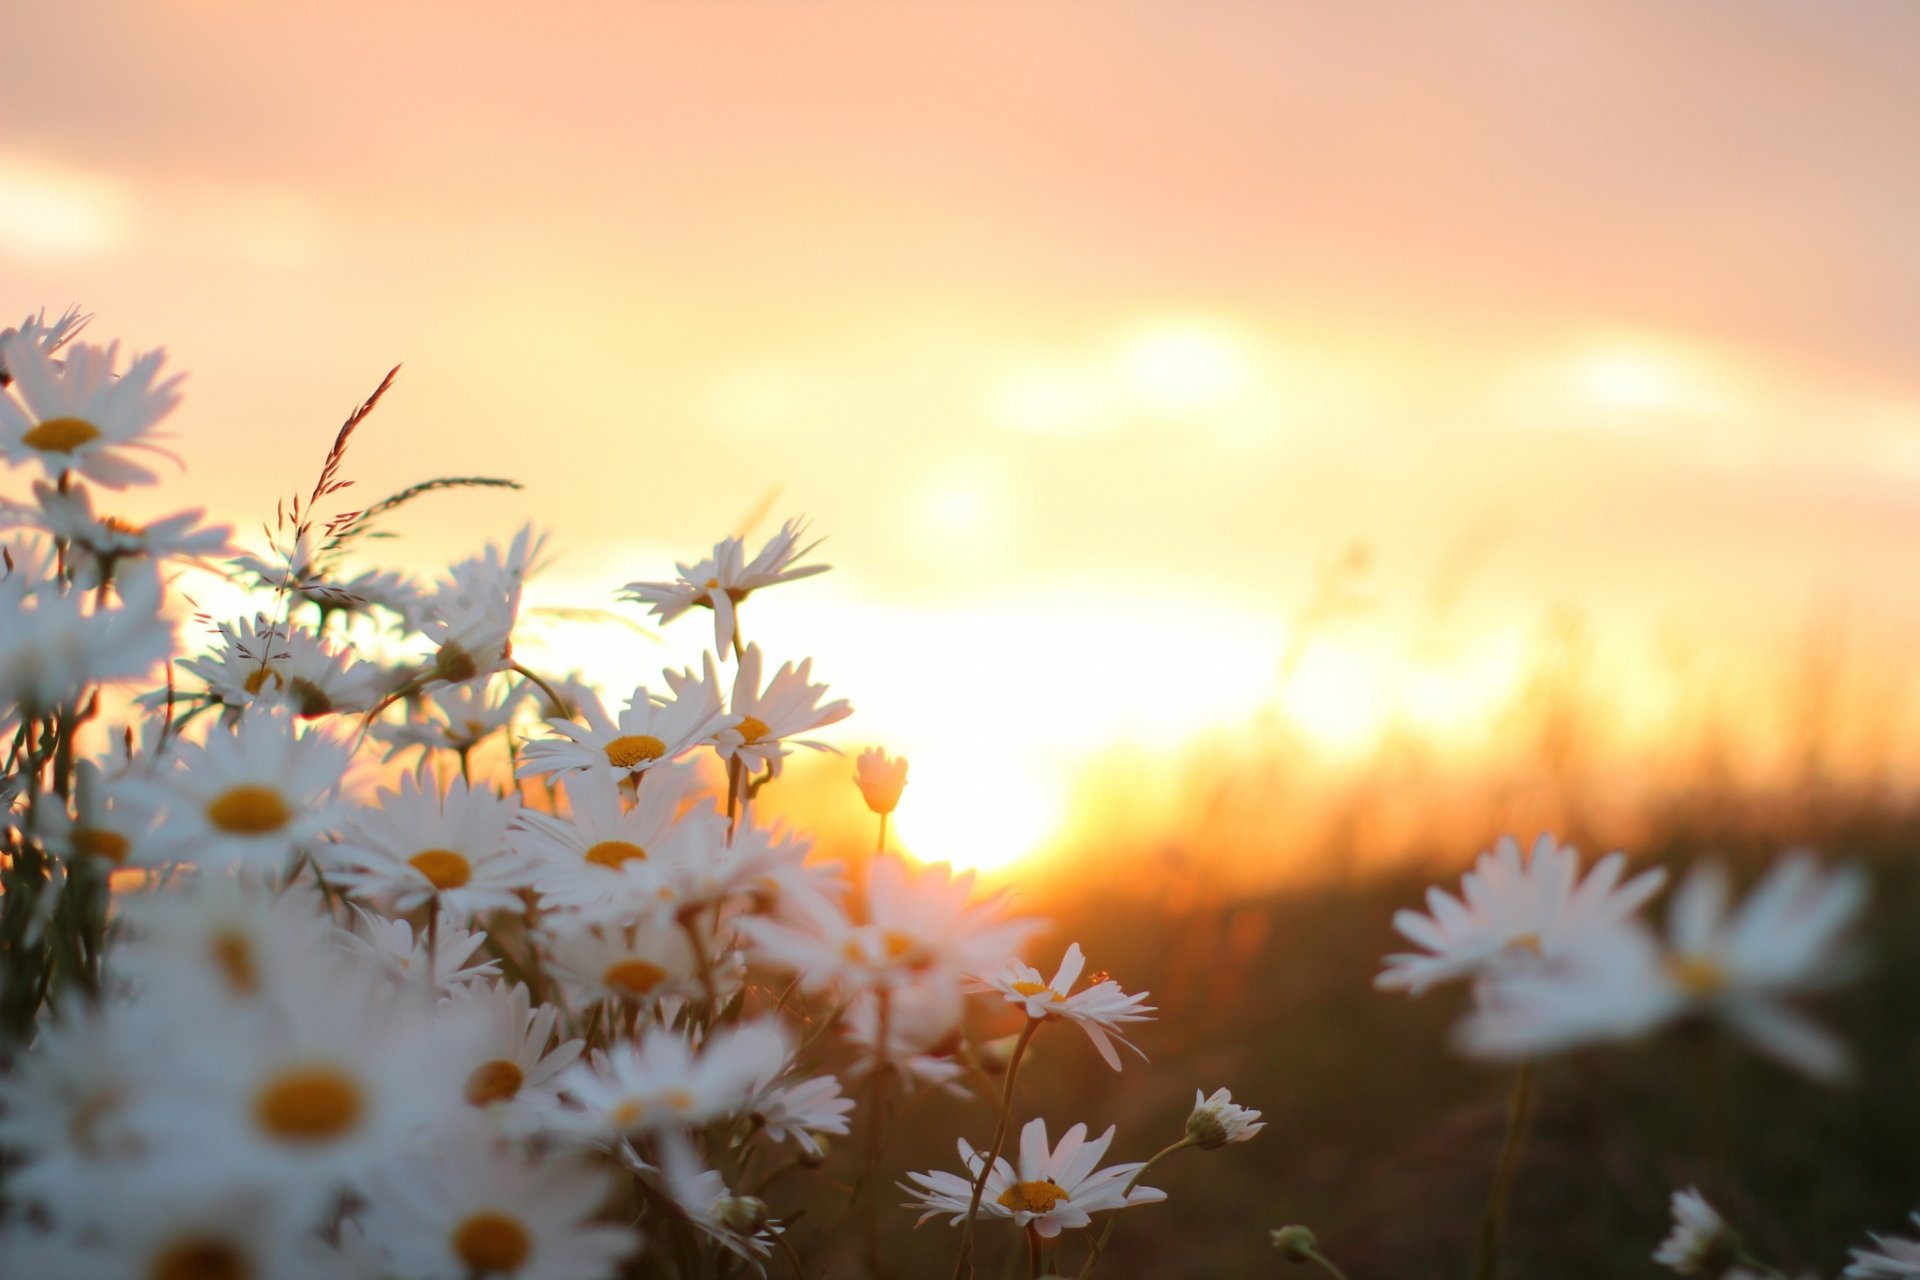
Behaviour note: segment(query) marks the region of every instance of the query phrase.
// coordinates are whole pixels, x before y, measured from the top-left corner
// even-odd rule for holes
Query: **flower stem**
[[[1101,1253],[1111,1237],[1119,1216],[1119,1208],[1110,1214],[1078,1274],[1078,1280],[1088,1280]],[[1194,1139],[1189,1136],[1164,1148],[1155,1154],[1138,1169],[1125,1185],[1122,1192],[1123,1209],[1125,1199],[1150,1169],[1163,1158],[1194,1144]]]
[[[1316,1264],[1338,1280],[1347,1280],[1347,1278],[1339,1268],[1316,1249],[1310,1249],[1303,1252],[1306,1259]]]
[[[1003,1148],[1009,1125],[1018,1070],[1028,1045],[1041,1020],[1030,1018],[1020,1033],[1009,1062],[1003,1089],[1003,1098],[990,1151],[985,1156],[973,1184],[969,1207],[962,1228],[962,1237],[952,1280],[962,1280],[971,1273],[973,1235],[979,1207],[988,1177]]]
[[[1474,1274],[1476,1280],[1497,1280],[1499,1273],[1498,1251],[1505,1223],[1508,1201],[1532,1109],[1536,1067],[1531,1060],[1522,1063],[1508,1101],[1506,1129],[1494,1179],[1483,1214]]]

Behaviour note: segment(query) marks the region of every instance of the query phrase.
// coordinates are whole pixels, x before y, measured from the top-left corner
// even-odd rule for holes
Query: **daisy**
[[[72,1273],[33,1271],[36,1280],[116,1276],[172,1280],[176,1277],[257,1277],[261,1280],[339,1280],[340,1275],[312,1234],[314,1223],[297,1200],[279,1194],[275,1188],[229,1179],[211,1179],[195,1171],[183,1177],[181,1168],[148,1166],[126,1169],[92,1189],[92,1215],[74,1261],[91,1265]]]
[[[822,1157],[825,1151],[815,1135],[845,1136],[850,1132],[848,1117],[856,1104],[843,1094],[839,1080],[831,1074],[816,1076],[791,1084],[772,1083],[764,1085],[754,1092],[746,1109],[772,1141],[783,1142],[790,1137],[811,1156]]]
[[[52,855],[63,859],[97,858],[111,867],[154,865],[165,861],[164,848],[153,836],[160,814],[150,805],[124,795],[124,789],[106,776],[98,761],[85,760],[76,765],[71,816],[58,806],[38,806],[32,813],[33,833]]]
[[[333,937],[343,950],[372,961],[395,988],[405,989],[418,987],[429,969],[427,929],[417,932],[405,919],[391,920],[354,905],[355,930],[338,932]],[[473,959],[488,938],[484,931],[470,931],[450,912],[442,909],[431,958],[432,990],[439,996],[455,994],[465,985],[496,978],[500,971],[499,961],[491,958]]]
[[[324,852],[333,879],[360,896],[389,903],[395,912],[405,912],[436,901],[455,917],[464,920],[498,909],[524,910],[519,891],[533,882],[532,868],[511,846],[508,833],[520,813],[519,795],[499,796],[455,777],[441,794],[410,777],[402,779],[399,790],[381,790],[374,806],[356,811],[337,843],[327,846]]]
[[[1724,1023],[1771,1056],[1814,1077],[1832,1079],[1846,1072],[1846,1050],[1831,1034],[1786,1004],[1787,998],[1833,986],[1849,974],[1843,936],[1866,903],[1866,879],[1853,868],[1824,873],[1809,855],[1787,857],[1755,888],[1737,912],[1729,909],[1730,883],[1725,868],[1712,864],[1695,869],[1676,894],[1668,915],[1668,935],[1664,949],[1642,928],[1619,929],[1605,943],[1571,954],[1561,967],[1504,976],[1488,985],[1474,1014],[1459,1029],[1459,1041],[1469,1052],[1498,1057],[1528,1057],[1594,1041],[1637,1038],[1676,1018],[1700,1014]]]
[[[1920,1240],[1894,1236],[1882,1236],[1870,1233],[1874,1249],[1856,1248],[1851,1250],[1851,1262],[1841,1274],[1842,1280],[1910,1280],[1920,1276]],[[1916,1225],[1920,1225],[1920,1212],[1911,1216]]]
[[[16,340],[32,344],[45,356],[51,357],[76,337],[94,317],[90,314],[82,315],[77,306],[71,306],[51,324],[47,323],[44,309],[23,319],[19,326],[0,330],[0,390],[13,381],[5,363],[4,354],[8,344]]]
[[[33,483],[36,506],[0,500],[0,526],[42,528],[50,537],[67,544],[69,560],[79,586],[91,588],[112,577],[117,562],[142,557],[158,560],[180,558],[203,564],[211,557],[231,554],[230,527],[202,525],[203,510],[188,511],[140,526],[111,516],[95,516],[89,489],[77,485],[63,492],[41,480]]]
[[[558,1083],[581,1110],[566,1115],[568,1128],[599,1138],[699,1126],[711,1120],[739,1114],[748,1103],[756,1081],[777,1073],[791,1051],[779,1024],[767,1020],[725,1028],[712,1034],[697,1052],[686,1037],[657,1027],[638,1041],[623,1040],[592,1054],[591,1061],[571,1068]]]
[[[156,1039],[167,1033],[164,1017],[117,1003],[110,1006],[63,1005],[61,1011],[43,1018],[31,1049],[16,1058],[7,1074],[0,1074],[0,1144],[19,1165],[8,1174],[9,1194],[54,1210],[98,1182],[103,1170],[140,1158],[148,1139],[133,1122],[128,1104],[151,1086],[144,1068]]]
[[[56,362],[34,341],[17,335],[0,347],[0,356],[13,380],[9,393],[0,393],[0,452],[16,465],[36,461],[50,478],[75,470],[111,489],[152,482],[158,477],[127,455],[132,449],[171,455],[152,443],[157,424],[178,405],[181,376],[156,381],[165,353],[158,350],[139,357],[120,375],[113,371],[119,355],[118,343],[106,348],[75,343],[63,362]]]
[[[806,990],[819,991],[839,986],[851,991],[896,987],[942,975],[956,983],[963,973],[998,968],[1041,924],[1030,918],[1005,919],[1008,902],[1003,892],[973,902],[974,872],[955,875],[949,864],[935,864],[913,872],[899,856],[880,856],[871,863],[869,919],[856,923],[831,901],[799,897],[787,904],[788,918],[751,917],[739,925],[763,960],[797,974]]]
[[[790,566],[819,543],[797,546],[805,528],[804,522],[789,520],[750,562],[744,560],[744,539],[728,538],[715,546],[712,556],[694,564],[676,563],[677,579],[667,582],[635,581],[622,588],[631,601],[651,605],[649,612],[665,623],[696,607],[711,608],[715,617],[715,650],[723,654],[733,647],[735,636],[735,607],[755,589],[828,571],[828,565]]]
[[[960,1026],[965,1000],[957,982],[936,980],[899,986],[886,991],[885,1064],[922,1083],[947,1088],[966,1071],[955,1058],[962,1045]],[[858,1053],[853,1074],[866,1075],[880,1066],[881,1011],[879,994],[869,992],[854,998],[841,1021],[843,1034]]]
[[[1738,1240],[1722,1218],[1695,1188],[1673,1192],[1671,1201],[1673,1230],[1653,1255],[1653,1261],[1682,1275],[1716,1272],[1734,1260]]]
[[[738,1256],[754,1264],[771,1254],[773,1237],[783,1228],[769,1217],[766,1204],[756,1197],[734,1195],[719,1172],[704,1167],[688,1143],[671,1133],[661,1141],[661,1164],[657,1168],[638,1158],[629,1144],[622,1144],[621,1159],[650,1180],[697,1229]]]
[[[730,993],[739,978],[739,963],[708,955],[704,979],[700,953],[687,929],[676,922],[671,912],[660,911],[624,920],[599,920],[574,912],[556,912],[544,919],[537,940],[578,1003],[604,999],[617,1004],[696,998],[703,995],[706,981],[713,981],[717,992]]]
[[[1029,1020],[1060,1019],[1079,1024],[1109,1066],[1119,1071],[1122,1064],[1110,1040],[1118,1040],[1145,1059],[1145,1055],[1116,1031],[1120,1024],[1149,1020],[1154,1008],[1143,1004],[1149,993],[1128,995],[1112,980],[1099,973],[1091,984],[1077,993],[1072,991],[1084,967],[1084,956],[1077,942],[1069,947],[1051,981],[1043,980],[1040,972],[1015,959],[998,977],[973,980],[977,989],[997,991],[1010,1003],[1020,1007]]]
[[[569,818],[526,810],[511,838],[532,865],[532,882],[544,906],[595,908],[594,915],[628,915],[677,900],[678,895],[663,888],[663,864],[702,863],[725,845],[725,824],[708,798],[692,799],[699,782],[691,769],[674,765],[654,772],[630,809],[622,804],[614,772],[602,766],[569,775],[564,785],[571,813]]]
[[[365,1223],[368,1245],[386,1256],[394,1270],[414,1280],[467,1280],[480,1276],[532,1280],[601,1280],[615,1273],[617,1261],[639,1249],[640,1239],[633,1231],[594,1221],[614,1190],[609,1172],[569,1153],[534,1159],[492,1135],[484,1126],[467,1123],[446,1132],[424,1150],[408,1152],[370,1183]]]
[[[409,718],[401,723],[377,722],[370,728],[373,736],[389,744],[388,760],[409,747],[420,746],[425,751],[444,749],[465,755],[496,733],[507,730],[530,695],[532,686],[523,680],[478,680],[464,683],[435,685],[409,703]]]
[[[418,629],[438,650],[427,679],[459,683],[506,669],[511,663],[511,636],[516,623],[525,579],[535,571],[546,537],[535,535],[530,525],[522,528],[505,551],[490,544],[482,555],[459,563],[427,602],[427,615]]]
[[[718,731],[736,726],[739,718],[725,714],[717,679],[678,687],[673,698],[659,698],[638,686],[616,722],[596,705],[583,707],[590,721],[584,726],[567,719],[550,719],[547,723],[561,737],[530,741],[524,749],[517,776],[555,775],[610,766],[623,777],[637,777],[652,768],[711,742]]]
[[[906,783],[909,763],[904,757],[890,759],[883,749],[864,750],[857,758],[854,779],[867,806],[873,813],[884,816],[892,813],[897,806]]]
[[[341,817],[339,793],[351,753],[346,744],[314,728],[299,732],[291,716],[263,708],[242,716],[231,731],[215,726],[203,744],[176,743],[173,770],[158,781],[128,781],[135,798],[148,798],[165,812],[156,838],[174,850],[174,856],[207,867],[241,866],[278,872],[292,851],[313,845]]]
[[[454,1069],[466,1069],[462,1095],[471,1107],[530,1120],[557,1107],[556,1079],[579,1059],[585,1043],[577,1038],[555,1042],[560,1009],[550,1003],[534,1007],[524,984],[475,983],[454,990],[447,999],[446,1016],[453,1019],[472,1017],[484,1025],[484,1035],[473,1042],[474,1053],[470,1070],[464,1061]]]
[[[361,712],[371,709],[380,699],[391,679],[379,665],[362,661],[328,643],[320,634],[297,625],[272,622],[262,613],[250,620],[217,624],[219,643],[214,653],[199,658],[179,660],[178,665],[206,683],[208,696],[228,706],[243,707],[259,702],[286,705],[300,718],[314,718],[334,712]]]
[[[1266,1126],[1260,1120],[1261,1112],[1232,1104],[1230,1090],[1222,1088],[1207,1098],[1201,1090],[1196,1090],[1195,1104],[1186,1122],[1186,1134],[1199,1148],[1211,1150],[1232,1143],[1248,1141]]]
[[[222,1009],[272,999],[313,965],[326,962],[339,937],[335,928],[322,914],[318,895],[305,885],[295,885],[277,894],[219,873],[201,872],[167,890],[125,895],[119,904],[123,941],[108,953],[108,971],[133,989],[164,994],[165,999]]]
[[[118,576],[115,586],[119,607],[109,607],[92,592],[64,591],[46,564],[25,558],[0,577],[0,705],[38,714],[75,702],[88,685],[142,678],[174,650],[173,623],[162,613],[162,587],[150,565]]]
[[[1036,1117],[1022,1129],[1017,1165],[998,1157],[988,1174],[978,1210],[982,1216],[1009,1218],[1019,1230],[1030,1228],[1042,1238],[1054,1238],[1063,1230],[1088,1227],[1092,1213],[1164,1201],[1166,1192],[1150,1187],[1125,1188],[1146,1162],[1125,1163],[1095,1170],[1114,1137],[1113,1126],[1092,1143],[1086,1140],[1087,1126],[1077,1123],[1062,1136],[1057,1147],[1049,1149],[1045,1119]],[[942,1214],[950,1215],[950,1226],[967,1219],[974,1181],[986,1159],[962,1137],[958,1145],[966,1177],[943,1171],[908,1174],[915,1185],[897,1184],[916,1198],[902,1207],[922,1210],[919,1223]]]
[[[739,658],[729,711],[739,719],[717,736],[721,756],[738,761],[751,773],[764,768],[777,774],[780,761],[789,751],[788,742],[820,751],[838,751],[824,742],[795,737],[846,718],[853,710],[844,698],[822,706],[818,703],[828,686],[809,684],[811,658],[802,661],[796,669],[791,663],[783,664],[762,691],[760,686],[763,658],[757,645],[749,645]],[[691,672],[665,675],[677,694],[684,688],[694,687]],[[711,655],[705,656],[705,679],[710,682],[716,678]]]
[[[782,825],[769,828],[742,826],[729,842],[725,837],[724,821],[715,815],[698,828],[697,837],[661,845],[660,855],[651,861],[649,871],[659,900],[683,910],[750,898],[753,910],[768,913],[778,909],[809,910],[828,916],[842,886],[833,864],[811,865],[806,861],[810,845]],[[699,817],[711,810],[697,809],[689,817]]]
[[[1503,836],[1492,853],[1481,853],[1474,870],[1463,876],[1460,901],[1435,887],[1428,892],[1429,916],[1403,910],[1394,915],[1395,928],[1425,951],[1387,956],[1385,970],[1375,979],[1378,987],[1420,994],[1432,985],[1457,978],[1489,974],[1554,958],[1618,928],[1661,888],[1666,876],[1662,870],[1644,872],[1623,885],[1624,855],[1616,852],[1601,859],[1582,883],[1577,851],[1542,834],[1523,865],[1518,843]]]

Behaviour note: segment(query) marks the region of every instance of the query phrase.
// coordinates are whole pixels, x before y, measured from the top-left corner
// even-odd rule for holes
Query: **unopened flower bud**
[[[729,1197],[721,1197],[713,1206],[714,1218],[722,1225],[741,1234],[751,1235],[760,1230],[768,1222],[768,1208],[764,1201],[754,1196]]]
[[[1308,1262],[1317,1254],[1317,1238],[1309,1228],[1297,1224],[1270,1231],[1272,1244],[1281,1250],[1284,1257],[1293,1262]]]
[[[1190,1141],[1203,1149],[1216,1149],[1230,1143],[1247,1141],[1265,1127],[1259,1122],[1260,1112],[1232,1104],[1230,1090],[1224,1089],[1217,1090],[1209,1099],[1197,1089],[1194,1107],[1186,1122],[1185,1131]]]
[[[890,814],[896,808],[907,780],[908,762],[905,758],[889,758],[881,748],[862,752],[857,758],[854,779],[868,807],[872,812],[882,815]]]

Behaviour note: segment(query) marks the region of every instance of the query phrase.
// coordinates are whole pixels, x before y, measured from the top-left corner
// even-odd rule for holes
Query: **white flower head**
[[[778,1024],[766,1021],[723,1028],[709,1037],[697,1050],[685,1036],[657,1026],[638,1041],[622,1040],[566,1072],[558,1084],[582,1110],[565,1117],[569,1128],[603,1140],[622,1134],[673,1131],[744,1112],[757,1082],[778,1073],[792,1050]]]
[[[1474,869],[1463,876],[1460,900],[1436,888],[1428,889],[1428,916],[1404,909],[1395,915],[1394,927],[1425,951],[1390,955],[1375,985],[1417,995],[1433,985],[1456,978],[1491,975],[1555,959],[1621,927],[1665,883],[1664,871],[1647,871],[1622,884],[1626,858],[1617,852],[1602,858],[1582,882],[1577,851],[1542,834],[1524,863],[1516,840],[1503,836],[1492,853],[1481,853]]]
[[[546,722],[560,736],[528,741],[518,771],[519,776],[567,774],[577,771],[607,768],[633,778],[712,742],[718,732],[737,723],[738,718],[724,713],[719,683],[715,680],[675,686],[673,698],[656,697],[643,686],[637,688],[617,720],[609,719],[596,702],[583,705],[587,725],[559,717]]]
[[[155,474],[129,456],[136,449],[171,456],[153,443],[158,425],[179,403],[180,374],[161,382],[158,377],[165,353],[159,350],[140,356],[118,374],[119,344],[104,348],[82,343],[71,346],[64,361],[54,361],[35,340],[17,334],[0,346],[0,362],[11,376],[11,386],[0,392],[0,453],[15,464],[38,463],[49,478],[76,471],[111,489],[155,481]]]
[[[1154,1008],[1145,1004],[1148,993],[1128,994],[1103,972],[1093,975],[1085,989],[1072,991],[1084,970],[1085,958],[1077,942],[1068,948],[1052,980],[1045,980],[1037,970],[1015,959],[996,977],[974,979],[976,989],[998,991],[1009,1003],[1018,1006],[1030,1020],[1066,1020],[1079,1025],[1110,1067],[1119,1071],[1122,1064],[1110,1041],[1117,1039],[1145,1059],[1145,1055],[1116,1030],[1122,1024],[1149,1020]]]
[[[51,357],[76,337],[94,317],[90,314],[82,314],[77,306],[71,306],[51,323],[47,322],[44,308],[24,318],[19,326],[0,330],[0,389],[4,389],[13,379],[4,362],[5,349],[10,342],[18,341],[31,344],[44,356]]]
[[[649,612],[665,623],[698,606],[713,610],[715,621],[715,651],[724,654],[734,645],[735,607],[756,589],[821,573],[831,566],[821,565],[794,567],[792,563],[819,544],[798,545],[805,530],[805,522],[789,520],[751,561],[745,560],[744,539],[733,536],[716,545],[711,556],[696,563],[676,563],[677,578],[666,582],[635,581],[623,587],[628,599],[651,606]]]
[[[439,748],[460,753],[471,752],[485,739],[510,727],[533,687],[525,680],[499,679],[435,685],[408,703],[408,719],[397,723],[381,721],[372,725],[371,734],[389,744],[388,759],[413,746],[423,747],[423,754]]]
[[[490,544],[482,555],[458,563],[428,601],[420,631],[438,650],[428,673],[429,680],[458,683],[499,672],[510,666],[512,634],[516,625],[525,580],[537,569],[546,538],[523,526],[505,552]]]
[[[1016,1166],[1001,1156],[989,1171],[979,1206],[981,1216],[1011,1219],[1018,1229],[1032,1228],[1041,1238],[1054,1238],[1064,1229],[1086,1228],[1093,1213],[1165,1200],[1165,1191],[1143,1186],[1124,1189],[1145,1162],[1126,1163],[1095,1169],[1113,1139],[1114,1128],[1089,1143],[1085,1124],[1075,1124],[1050,1150],[1045,1119],[1036,1117],[1022,1129]],[[897,1184],[916,1198],[903,1207],[922,1210],[920,1222],[942,1214],[950,1215],[950,1225],[957,1225],[967,1217],[974,1182],[986,1158],[963,1138],[958,1144],[966,1177],[943,1171],[908,1174],[914,1185]]]
[[[1672,1193],[1673,1230],[1653,1255],[1653,1261],[1683,1275],[1714,1273],[1732,1262],[1738,1239],[1719,1214],[1694,1187]]]
[[[407,776],[396,791],[382,790],[374,806],[356,812],[339,841],[324,850],[335,880],[363,898],[390,904],[401,913],[436,900],[457,918],[465,919],[498,909],[523,910],[519,891],[532,883],[533,875],[526,858],[510,846],[509,831],[521,812],[517,794],[501,797],[484,788],[470,788],[463,779],[453,778],[442,793]]]
[[[740,762],[750,773],[764,768],[776,771],[793,744],[820,751],[838,750],[819,740],[797,737],[851,716],[852,706],[844,699],[820,705],[828,686],[810,683],[811,659],[781,665],[762,690],[763,655],[757,645],[749,645],[739,659],[729,709],[735,723],[718,732],[717,743],[721,756]],[[711,654],[705,656],[702,679],[697,682],[690,672],[667,672],[665,677],[677,695],[718,679]]]
[[[1248,1141],[1266,1127],[1260,1120],[1261,1112],[1233,1104],[1229,1089],[1221,1088],[1209,1097],[1196,1089],[1195,1104],[1186,1122],[1186,1133],[1201,1149],[1216,1149],[1227,1144]]]
[[[231,555],[230,527],[201,524],[205,513],[196,509],[138,525],[116,517],[95,515],[90,489],[80,484],[63,490],[42,480],[33,482],[34,506],[0,499],[0,527],[31,527],[66,545],[76,584],[90,589],[113,577],[115,566],[137,559],[182,559],[204,565],[211,558]]]
[[[1883,1236],[1870,1233],[1873,1248],[1856,1247],[1851,1252],[1851,1262],[1841,1274],[1842,1280],[1913,1280],[1920,1277],[1920,1239],[1895,1236]],[[1920,1212],[1911,1216],[1916,1226],[1920,1226]]]
[[[93,593],[64,590],[48,566],[32,558],[0,563],[0,708],[41,712],[74,702],[88,685],[142,677],[173,651],[173,623],[163,615],[161,582],[150,563],[116,576],[117,608],[98,600]]]

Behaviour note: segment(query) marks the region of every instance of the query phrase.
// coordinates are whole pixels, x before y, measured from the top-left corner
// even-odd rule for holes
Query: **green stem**
[[[1004,1084],[1002,1102],[990,1151],[986,1154],[974,1183],[952,1280],[961,1280],[971,1273],[973,1235],[979,1207],[988,1177],[1002,1150],[1009,1126],[1015,1086],[1018,1070],[1028,1045],[1042,1020],[1030,1018],[1022,1029],[1010,1059]]]
[[[1078,1275],[1078,1280],[1088,1280],[1098,1259],[1113,1233],[1119,1217],[1119,1208],[1110,1214]],[[1125,1199],[1150,1169],[1162,1159],[1195,1143],[1192,1137],[1183,1137],[1180,1141],[1163,1148],[1142,1165],[1127,1182],[1122,1192],[1123,1208]]]
[[[1508,1102],[1506,1129],[1495,1175],[1483,1213],[1474,1273],[1475,1280],[1497,1280],[1499,1273],[1498,1253],[1505,1222],[1509,1197],[1532,1108],[1536,1069],[1532,1060],[1522,1063]]]
[[[1316,1250],[1306,1250],[1305,1257],[1310,1261],[1316,1264],[1338,1280],[1347,1280],[1347,1278],[1339,1268],[1323,1255]]]

